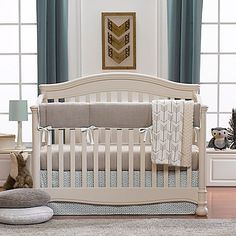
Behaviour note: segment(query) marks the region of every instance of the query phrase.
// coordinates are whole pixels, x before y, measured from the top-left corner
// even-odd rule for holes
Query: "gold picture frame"
[[[136,69],[136,12],[103,12],[102,15],[102,70],[119,70]]]

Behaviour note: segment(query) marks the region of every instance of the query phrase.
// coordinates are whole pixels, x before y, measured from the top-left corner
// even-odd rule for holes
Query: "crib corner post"
[[[40,186],[40,132],[38,129],[39,125],[38,110],[38,106],[31,106],[32,116],[32,154],[31,158],[32,164],[32,168],[33,186],[35,188],[39,188]]]
[[[208,214],[207,203],[207,198],[206,181],[205,172],[206,172],[205,168],[206,168],[205,162],[206,150],[206,114],[208,107],[206,106],[201,106],[201,124],[200,129],[199,148],[199,179],[198,198],[198,206],[196,210],[196,214],[199,216],[205,216]]]

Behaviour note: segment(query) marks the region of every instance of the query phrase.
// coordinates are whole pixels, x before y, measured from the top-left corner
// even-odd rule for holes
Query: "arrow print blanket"
[[[152,162],[158,164],[166,164],[176,166],[190,167],[191,165],[192,134],[193,124],[193,109],[194,105],[193,101],[173,100],[153,100],[152,103],[152,114],[153,130],[152,153]]]

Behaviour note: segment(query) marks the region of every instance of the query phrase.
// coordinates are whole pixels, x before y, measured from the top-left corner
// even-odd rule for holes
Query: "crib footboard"
[[[205,148],[200,141],[204,139],[205,134],[200,131],[199,140],[200,151],[199,156],[199,187],[192,186],[192,168],[186,168],[186,185],[181,184],[181,171],[180,167],[175,167],[173,171],[175,172],[175,182],[174,186],[170,186],[169,179],[169,168],[165,165],[162,170],[162,177],[158,175],[157,165],[152,164],[150,171],[152,175],[146,176],[146,158],[147,148],[150,144],[150,140],[144,141],[144,133],[140,133],[137,129],[97,129],[93,130],[93,143],[91,146],[91,140],[88,140],[88,133],[79,128],[59,128],[50,130],[50,134],[54,133],[54,141],[56,144],[58,156],[58,186],[53,186],[53,150],[54,152],[52,143],[43,143],[42,137],[45,136],[44,130],[39,130],[37,123],[38,118],[36,109],[32,109],[34,119],[33,126],[34,133],[33,138],[34,142],[33,153],[33,166],[34,188],[41,188],[50,194],[53,201],[79,202],[80,203],[106,205],[134,205],[167,202],[186,201],[198,204],[197,215],[207,215],[204,162]],[[40,184],[40,150],[43,144],[46,149],[47,161],[47,186],[42,188]],[[76,155],[76,145],[80,145],[81,149],[81,185],[76,187]],[[102,144],[104,148],[104,175],[105,181],[103,187],[99,183],[99,148]],[[65,184],[64,176],[65,168],[64,164],[65,152],[65,145],[69,146],[69,154],[70,164],[68,172],[70,176],[70,181],[69,186]],[[116,183],[114,187],[111,183],[111,175],[114,168],[111,171],[111,145],[114,149],[114,142],[116,150]],[[87,157],[88,147],[92,148],[93,156],[93,166],[92,170],[93,174],[93,182],[92,187],[88,182],[88,161]],[[134,162],[134,150],[138,143],[139,149],[139,185],[137,186],[134,182],[135,167]],[[123,152],[124,144],[128,149],[128,169],[126,170],[128,182],[124,187],[123,180]],[[159,178],[163,178],[163,185],[158,187]],[[202,108],[202,119],[205,120],[205,110]],[[147,185],[147,178],[150,178],[151,183]],[[104,138],[99,138],[102,133]],[[204,122],[202,126],[204,131]]]

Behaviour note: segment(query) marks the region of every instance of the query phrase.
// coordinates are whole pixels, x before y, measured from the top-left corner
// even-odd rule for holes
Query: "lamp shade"
[[[27,121],[28,119],[27,104],[27,100],[10,100],[9,103],[9,121]]]

